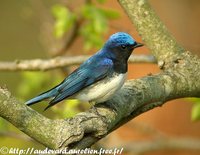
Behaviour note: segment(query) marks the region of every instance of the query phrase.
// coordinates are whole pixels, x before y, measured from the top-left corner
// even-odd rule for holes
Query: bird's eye
[[[125,45],[121,45],[121,47],[123,50],[127,48],[127,46]]]

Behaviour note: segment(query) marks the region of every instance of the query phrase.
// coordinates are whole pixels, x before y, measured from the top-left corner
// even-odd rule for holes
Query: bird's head
[[[126,61],[127,61],[133,50],[136,48],[143,46],[143,44],[137,42],[128,34],[124,32],[118,32],[112,35],[111,35],[107,42],[105,44],[103,48],[107,53],[110,56],[114,59],[122,59]]]

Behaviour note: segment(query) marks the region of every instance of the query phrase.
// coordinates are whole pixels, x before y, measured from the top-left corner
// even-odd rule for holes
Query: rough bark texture
[[[189,52],[184,50],[181,46],[177,44],[175,40],[169,33],[164,25],[159,19],[146,0],[118,0],[131,19],[141,35],[146,45],[151,49],[153,54],[158,60],[158,64],[162,70],[160,74],[149,76],[139,79],[128,81],[118,93],[110,100],[104,103],[95,105],[95,109],[93,108],[88,111],[80,113],[72,118],[64,120],[51,120],[43,116],[15,99],[8,91],[3,88],[0,89],[0,116],[12,123],[14,125],[22,131],[41,143],[50,148],[61,148],[65,147],[72,148],[83,148],[91,146],[94,143],[131,119],[149,110],[159,106],[170,100],[185,97],[200,97],[200,59],[193,55]]]
[[[176,42],[176,41],[170,34],[165,26],[161,21],[154,11],[150,6],[150,5],[147,0],[118,0],[122,7],[123,7],[125,11],[128,15],[130,19],[134,24],[142,38],[146,44],[150,48],[154,55],[160,61],[170,57],[175,57],[176,59],[176,54],[179,54],[185,50]]]

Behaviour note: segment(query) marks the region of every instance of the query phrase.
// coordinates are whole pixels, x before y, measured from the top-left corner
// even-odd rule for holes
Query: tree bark
[[[163,23],[159,19],[146,0],[118,0],[131,19],[142,37],[145,43],[151,50],[153,55],[157,58],[159,67],[162,69],[161,73],[126,82],[122,89],[109,101],[96,105],[88,111],[77,114],[75,117],[63,120],[51,120],[38,113],[17,100],[4,88],[0,88],[0,116],[10,122],[22,131],[47,147],[56,149],[61,148],[75,148],[79,149],[89,147],[97,141],[133,118],[149,110],[162,105],[167,101],[184,97],[200,97],[200,59],[182,48],[169,33]]]

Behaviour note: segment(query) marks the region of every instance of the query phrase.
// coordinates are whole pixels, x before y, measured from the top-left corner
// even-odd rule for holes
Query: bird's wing
[[[113,66],[113,64],[112,60],[104,58],[104,59],[93,61],[85,64],[70,74],[70,76],[65,79],[61,84],[57,86],[58,95],[52,100],[50,101],[48,107],[47,105],[46,109],[54,105],[64,99],[78,92],[84,88],[106,77],[111,70]]]

